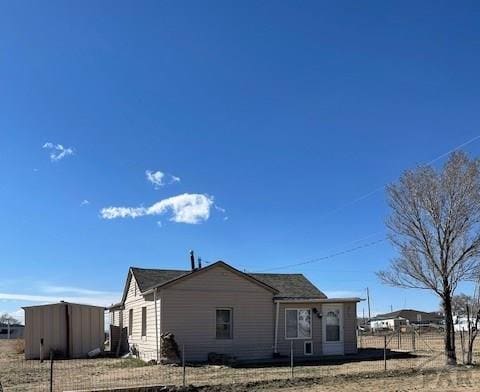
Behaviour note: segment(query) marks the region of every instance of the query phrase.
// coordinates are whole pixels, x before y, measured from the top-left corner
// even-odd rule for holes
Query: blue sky
[[[128,267],[188,268],[189,248],[210,262],[220,258],[243,270],[262,271],[323,257],[363,245],[372,245],[320,261],[277,270],[281,272],[302,272],[329,295],[362,295],[370,287],[374,313],[407,306],[434,311],[439,300],[424,292],[383,287],[373,273],[386,266],[394,252],[386,240],[384,222],[388,212],[382,187],[397,178],[404,169],[433,160],[440,168],[445,153],[466,142],[464,149],[476,157],[480,151],[479,126],[480,70],[480,3],[472,1],[452,2],[264,1],[260,2],[94,1],[4,2],[0,4],[0,309],[21,316],[20,306],[61,299],[109,304],[119,298]],[[142,216],[120,218],[121,214]]]

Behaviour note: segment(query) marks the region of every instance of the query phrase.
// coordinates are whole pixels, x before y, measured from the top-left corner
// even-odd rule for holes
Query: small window
[[[309,341],[305,341],[304,344],[304,355],[313,355],[313,342]]]
[[[326,316],[326,341],[340,341],[340,324],[339,317],[338,313],[333,311],[329,311]]]
[[[216,339],[233,339],[232,317],[232,313],[233,313],[232,309],[216,309]]]
[[[130,309],[129,312],[128,329],[128,333],[130,337],[133,333],[133,309]]]
[[[142,322],[141,331],[142,335],[140,336],[146,336],[147,326],[147,309],[146,307],[142,307]]]
[[[297,339],[311,338],[311,309],[286,309],[285,318],[285,328],[286,338],[291,339]]]

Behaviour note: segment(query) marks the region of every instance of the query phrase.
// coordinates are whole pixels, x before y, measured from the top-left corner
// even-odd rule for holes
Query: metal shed
[[[61,301],[60,303],[36,306],[24,307],[25,315],[25,359],[47,359],[52,350],[57,357],[70,358],[79,358],[86,357],[89,351],[99,348],[103,351],[103,347],[105,339],[104,322],[104,307],[70,303]]]

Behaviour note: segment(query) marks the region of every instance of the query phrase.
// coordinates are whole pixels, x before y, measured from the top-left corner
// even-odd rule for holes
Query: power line
[[[329,259],[357,251],[358,250],[370,247],[382,242],[386,240],[386,238],[382,238],[382,239],[374,241],[354,247],[328,255],[321,257],[316,258],[302,262],[295,263],[272,268],[259,271],[257,272],[266,272],[289,268],[292,267],[310,264]]]
[[[387,184],[385,184],[370,191],[358,197],[353,200],[342,205],[332,210],[321,215],[320,217],[324,217],[332,215],[345,209],[361,201],[366,199],[382,190],[384,190]],[[480,135],[479,135],[461,144],[429,161],[424,165],[430,165],[439,160],[458,150],[459,149],[464,147],[470,144],[479,139],[480,139]]]

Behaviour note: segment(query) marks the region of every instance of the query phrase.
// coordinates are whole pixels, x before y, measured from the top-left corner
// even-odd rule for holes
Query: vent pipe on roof
[[[195,267],[195,263],[194,252],[195,251],[191,250],[190,253],[191,269],[192,271],[196,269]]]
[[[199,256],[197,260],[198,260],[198,268],[201,269],[202,268],[201,259]]]

